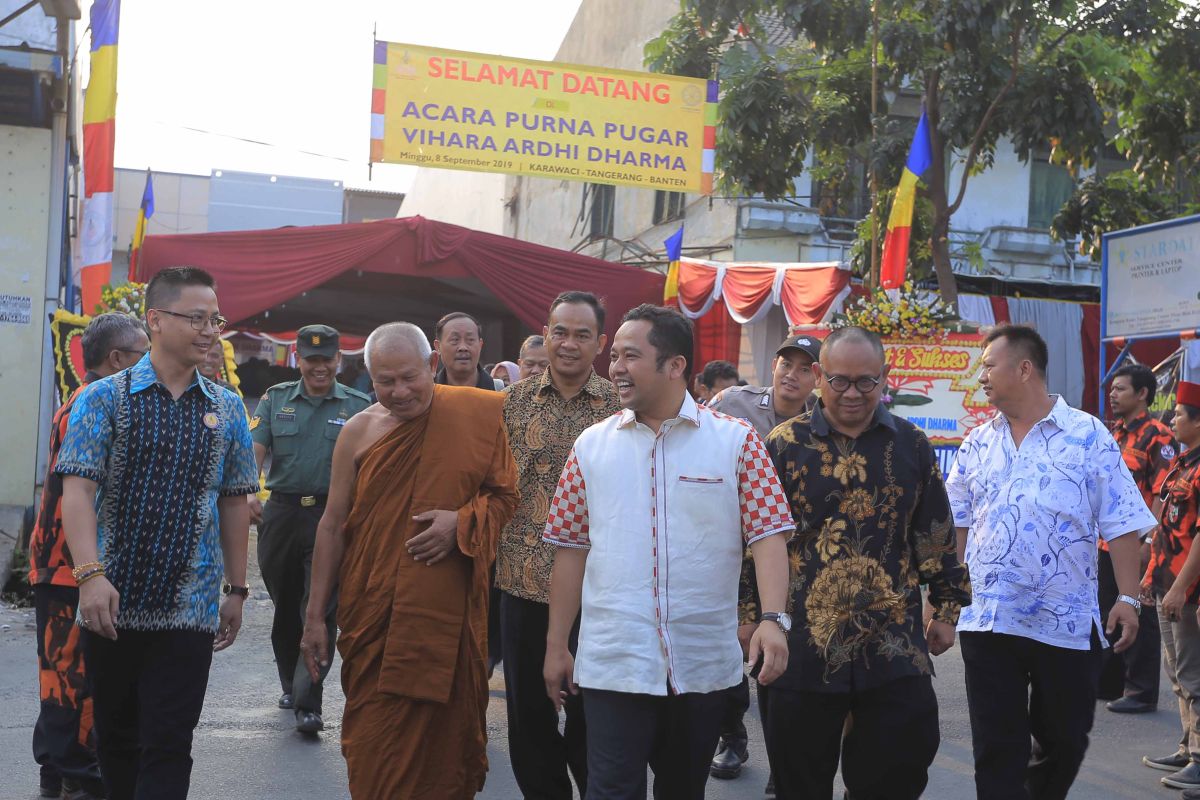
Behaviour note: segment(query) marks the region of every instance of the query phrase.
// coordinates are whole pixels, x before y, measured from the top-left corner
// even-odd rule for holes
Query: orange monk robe
[[[487,630],[489,575],[501,529],[513,515],[518,501],[517,472],[508,444],[503,417],[503,394],[437,385],[429,412],[385,434],[361,459],[345,531],[345,550],[340,576],[337,645],[343,659],[342,680],[346,701],[342,727],[342,750],[348,766],[350,790],[354,800],[455,800],[472,797],[482,788],[486,774]],[[414,561],[404,545],[428,524],[412,522],[413,516],[433,509],[458,510],[457,549],[433,567]]]

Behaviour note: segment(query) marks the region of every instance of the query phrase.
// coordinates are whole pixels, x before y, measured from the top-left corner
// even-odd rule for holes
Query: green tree
[[[830,185],[849,178],[849,164],[865,163],[873,167],[881,188],[897,184],[916,122],[893,107],[915,93],[929,115],[933,161],[921,188],[930,210],[928,251],[944,301],[956,305],[957,293],[950,260],[950,221],[963,202],[969,179],[992,166],[997,143],[1006,136],[1024,161],[1037,149],[1050,146],[1052,159],[1072,169],[1090,166],[1106,142],[1145,162],[1145,172],[1179,159],[1181,145],[1200,150],[1190,132],[1197,130],[1191,104],[1162,131],[1162,109],[1145,90],[1168,81],[1156,58],[1168,46],[1174,68],[1187,70],[1174,77],[1172,100],[1195,89],[1184,85],[1195,74],[1200,33],[1196,11],[1180,0],[1085,2],[1047,0],[682,0],[681,11],[644,52],[650,69],[722,80],[717,156],[721,190],[777,198],[789,196],[811,153],[814,177]],[[879,93],[876,116],[871,115],[871,55],[875,55]],[[948,180],[947,167],[954,161],[963,167],[953,184]]]

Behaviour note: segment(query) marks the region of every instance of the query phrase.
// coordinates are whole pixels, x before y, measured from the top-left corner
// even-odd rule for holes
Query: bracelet
[[[92,569],[97,568],[102,570],[104,566],[101,562],[93,561],[75,566],[72,570],[73,577],[78,581],[81,575]]]
[[[81,586],[89,580],[96,577],[105,575],[105,572],[103,568],[96,568],[84,573],[76,579],[77,585]]]

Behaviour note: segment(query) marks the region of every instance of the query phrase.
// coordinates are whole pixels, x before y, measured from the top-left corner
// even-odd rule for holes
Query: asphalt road
[[[346,773],[338,742],[343,698],[338,682],[331,677],[326,689],[326,731],[316,740],[294,732],[291,714],[275,707],[279,691],[269,640],[271,605],[265,593],[256,593],[247,604],[243,631],[235,645],[215,657],[203,716],[195,737],[191,798],[198,800],[226,800],[233,798],[348,800]],[[1161,773],[1140,766],[1141,755],[1171,752],[1180,735],[1177,707],[1164,676],[1159,712],[1133,717],[1115,715],[1099,707],[1089,753],[1070,797],[1074,800],[1163,797],[1171,800],[1179,794],[1158,784]],[[0,608],[0,800],[31,800],[37,797],[37,767],[32,758],[30,743],[37,712],[36,663],[32,609]],[[940,702],[942,742],[925,797],[937,800],[959,800],[973,796],[971,746],[961,662],[956,649],[936,660],[939,676],[934,680]],[[490,772],[482,797],[491,800],[520,800],[507,755],[503,680],[498,669],[492,682],[488,721]],[[730,781],[710,780],[707,796],[716,800],[758,800],[768,775],[756,716],[751,725],[751,758],[740,778]],[[252,557],[251,586],[262,586]]]

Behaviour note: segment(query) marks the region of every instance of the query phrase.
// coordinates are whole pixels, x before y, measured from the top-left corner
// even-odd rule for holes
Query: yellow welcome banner
[[[522,175],[711,194],[715,143],[717,81],[510,58],[386,42],[375,42],[370,161]]]

